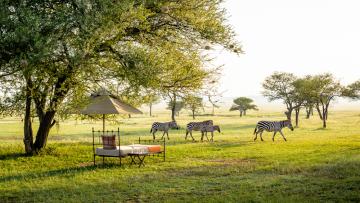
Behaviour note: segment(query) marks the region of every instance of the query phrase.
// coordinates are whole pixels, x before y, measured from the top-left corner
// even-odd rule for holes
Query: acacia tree
[[[330,104],[330,102],[334,100],[337,96],[338,97],[342,96],[343,92],[343,88],[338,81],[334,78],[332,74],[326,73],[314,76],[314,81],[316,85],[314,91],[316,92],[317,96],[318,103],[321,109],[320,109],[322,117],[323,124],[323,128],[327,128],[327,123],[326,123],[328,116],[328,111]]]
[[[257,106],[254,103],[253,105],[253,100],[250,98],[244,97],[240,97],[233,100],[234,104],[230,109],[230,111],[233,111],[238,110],[240,113],[240,117],[245,116],[247,110],[258,110]]]
[[[153,104],[155,104],[159,102],[160,98],[156,93],[147,93],[147,95],[145,95],[144,99],[144,103],[148,104],[149,108],[149,116],[152,117],[152,110]]]
[[[304,78],[300,78],[296,79],[293,83],[294,89],[293,97],[294,103],[296,107],[294,108],[295,112],[295,126],[297,127],[299,126],[299,122],[300,108],[305,107],[307,112],[307,116],[309,116],[312,106],[314,103],[316,95],[314,95],[313,91],[315,83],[313,81],[311,76],[305,76]]]
[[[25,151],[30,154],[35,153],[45,147],[50,129],[56,123],[54,119],[60,108],[74,95],[88,92],[96,87],[103,86],[107,87],[117,81],[124,85],[124,89],[134,92],[144,88],[157,88],[169,69],[164,68],[163,64],[174,58],[164,60],[162,56],[168,54],[169,46],[173,45],[179,56],[193,56],[195,63],[200,58],[198,54],[189,54],[189,50],[193,53],[198,53],[204,41],[215,44],[219,44],[239,54],[241,50],[233,40],[234,35],[230,28],[224,24],[224,11],[220,9],[220,0],[189,0],[180,2],[160,1],[107,1],[103,0],[75,1],[57,1],[47,0],[43,1],[25,0],[15,1],[5,0],[0,2],[0,21],[2,25],[0,35],[0,78],[3,89],[7,89],[8,94],[0,96],[11,98],[19,94],[22,98],[15,101],[22,103],[24,115],[24,139]],[[33,106],[39,119],[39,126],[34,140],[31,119]],[[183,67],[184,70],[202,66],[200,64]],[[84,86],[87,91],[79,91],[79,86]]]
[[[164,61],[163,66],[165,71],[161,78],[159,82],[160,86],[160,91],[168,101],[174,104],[180,99],[185,100],[183,99],[191,95],[195,92],[199,92],[208,84],[209,78],[211,78],[218,73],[218,69],[207,69],[202,67],[201,65],[204,59],[197,53],[188,50],[186,55],[182,54],[176,50],[172,47],[168,47],[169,52],[164,56]],[[175,121],[175,105],[172,109],[171,119]]]
[[[185,102],[183,101],[179,101],[173,102],[175,101],[169,101],[168,104],[167,109],[170,110],[171,110],[172,116],[174,116],[175,119],[175,117],[177,114],[178,116],[180,112],[185,106]],[[175,121],[176,120],[174,119],[171,120]]]
[[[360,99],[360,80],[358,80],[353,83],[349,85],[345,88],[343,92],[343,96],[356,100],[356,99]]]
[[[185,101],[185,107],[190,110],[191,110],[193,119],[195,119],[195,113],[199,111],[199,109],[203,109],[204,108],[203,99],[201,97],[193,96],[189,96],[184,99]]]
[[[268,101],[280,100],[284,101],[283,102],[286,106],[287,112],[285,112],[287,119],[291,120],[292,111],[295,109],[299,108],[303,104],[297,100],[298,96],[296,92],[296,88],[293,83],[297,80],[296,76],[291,73],[280,72],[276,72],[266,78],[262,85],[264,89],[265,90],[261,93],[270,100]]]

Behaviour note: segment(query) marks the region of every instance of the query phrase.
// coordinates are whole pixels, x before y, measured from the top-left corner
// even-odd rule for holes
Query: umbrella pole
[[[105,131],[105,114],[103,114],[103,134]]]

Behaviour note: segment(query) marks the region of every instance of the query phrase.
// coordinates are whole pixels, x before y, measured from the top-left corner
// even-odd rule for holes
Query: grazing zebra
[[[257,138],[257,134],[261,133],[260,134],[261,141],[263,141],[262,134],[264,130],[268,131],[269,132],[274,132],[272,139],[274,142],[274,138],[277,132],[281,132],[280,133],[285,141],[286,141],[286,139],[283,134],[281,130],[283,129],[281,128],[287,127],[293,131],[294,129],[292,125],[290,120],[285,120],[283,121],[259,121],[256,126],[254,132],[254,136],[255,134],[254,142]]]
[[[215,126],[207,126],[202,128],[201,131],[202,135],[201,138],[201,142],[203,139],[204,133],[206,137],[207,139],[208,140],[209,140],[207,136],[207,132],[211,132],[211,141],[213,141],[214,130],[215,131],[219,131],[217,132],[221,133],[220,127],[217,125],[213,125]]]
[[[211,120],[205,120],[207,121],[197,122],[192,122],[188,123],[186,129],[186,133],[185,140],[186,140],[189,133],[190,133],[191,138],[192,136],[193,141],[195,140],[192,135],[192,131],[200,131],[205,127],[209,126],[213,126],[213,121]]]
[[[158,131],[162,131],[164,132],[162,137],[160,138],[162,139],[166,132],[167,136],[167,137],[169,141],[169,136],[168,132],[170,128],[180,129],[179,128],[176,122],[177,121],[172,121],[170,122],[163,122],[165,123],[155,122],[153,123],[151,128],[149,132],[153,134],[153,138],[155,141],[155,133]]]

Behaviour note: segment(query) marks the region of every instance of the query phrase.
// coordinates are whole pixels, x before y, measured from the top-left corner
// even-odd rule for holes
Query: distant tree
[[[179,115],[179,113],[185,106],[185,102],[183,101],[179,101],[173,102],[175,101],[172,101],[168,102],[168,104],[167,109],[170,110],[171,110],[172,114],[172,118],[174,118],[173,120],[175,120],[175,116],[175,115]]]
[[[332,101],[337,97],[338,97],[342,96],[343,92],[343,88],[339,82],[335,79],[333,75],[329,73],[324,73],[326,74],[322,74],[314,76],[314,81],[316,85],[313,90],[314,90],[317,96],[317,105],[322,117],[323,124],[323,128],[327,128],[327,123],[328,113],[331,100]]]
[[[268,97],[269,101],[282,100],[283,102],[286,106],[287,112],[285,112],[286,115],[289,120],[291,120],[292,111],[298,108],[303,104],[297,100],[298,96],[295,89],[294,83],[297,79],[297,77],[291,73],[280,72],[276,72],[266,78],[262,85],[264,89],[262,93],[264,97]]]
[[[315,100],[314,97],[315,96],[313,93],[314,85],[315,85],[310,75],[305,77],[296,79],[293,83],[294,88],[293,97],[294,102],[295,106],[294,111],[295,109],[295,126],[298,127],[299,125],[299,119],[300,109],[305,106],[307,113],[308,111],[310,112]],[[309,114],[306,115],[309,116]]]
[[[303,100],[304,100],[303,106],[305,107],[306,115],[306,119],[309,119],[312,114],[313,116],[313,110],[316,105],[317,101],[317,95],[316,91],[314,91],[316,88],[316,83],[312,76],[310,75],[308,75],[301,79],[303,83],[299,83],[304,85],[301,86],[302,90],[303,90],[301,95]]]
[[[249,110],[258,110],[257,106],[255,104],[251,104],[253,103],[253,100],[250,98],[244,97],[240,97],[233,100],[234,104],[230,109],[230,111],[233,111],[238,110],[240,113],[240,117],[243,117],[241,116],[246,115],[246,111]]]
[[[356,99],[360,99],[360,80],[359,80],[349,85],[345,88],[344,87],[343,96],[346,97],[356,100]]]
[[[212,113],[211,113],[214,117],[215,112],[215,108],[219,108],[222,96],[223,93],[218,91],[218,84],[220,80],[220,75],[218,72],[217,74],[213,74],[213,77],[208,80],[204,89],[204,95],[208,100],[208,101],[211,105],[212,109]],[[220,72],[220,70],[218,67],[218,71]]]
[[[191,110],[193,119],[195,119],[195,113],[196,113],[200,110],[198,109],[202,109],[204,108],[203,99],[201,97],[193,96],[189,96],[184,99],[185,101],[185,107],[190,110]]]
[[[219,104],[221,100],[220,99],[220,98],[216,96],[212,96],[208,95],[207,98],[208,96],[208,101],[210,102],[212,109],[212,113],[211,113],[213,117],[215,114],[215,108],[219,108],[220,106]]]
[[[152,108],[153,104],[155,104],[159,102],[160,98],[156,93],[152,93],[150,92],[144,96],[144,103],[146,103],[149,107],[149,116],[152,117]]]

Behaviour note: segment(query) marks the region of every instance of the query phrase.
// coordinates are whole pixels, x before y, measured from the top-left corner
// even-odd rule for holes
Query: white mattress
[[[96,155],[101,156],[113,156],[118,157],[119,155],[123,157],[127,156],[130,153],[148,153],[148,147],[144,145],[130,145],[126,146],[120,146],[122,147],[117,146],[116,149],[110,149],[96,148]]]

